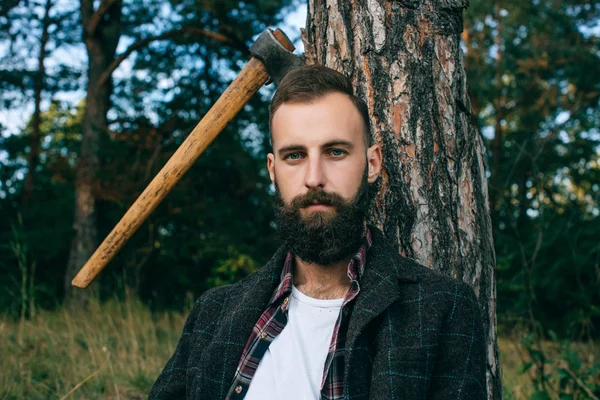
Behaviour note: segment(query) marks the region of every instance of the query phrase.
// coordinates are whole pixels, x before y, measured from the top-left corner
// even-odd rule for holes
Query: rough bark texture
[[[75,196],[75,214],[73,226],[74,234],[65,279],[66,298],[69,302],[76,300],[80,304],[93,294],[93,289],[85,291],[71,289],[71,279],[92,254],[98,244],[96,213],[96,201],[93,188],[99,168],[99,145],[101,137],[108,131],[107,113],[110,105],[110,97],[112,93],[112,80],[108,79],[98,84],[103,73],[114,59],[116,49],[121,33],[121,0],[104,0],[95,11],[92,0],[81,0],[81,15],[84,33],[83,37],[88,55],[88,75],[87,93],[82,125],[82,141],[76,179]]]
[[[488,352],[487,385],[489,399],[502,399],[496,329],[494,268],[495,262],[485,170],[485,154],[482,140],[477,131],[469,122],[470,109],[460,42],[463,9],[468,5],[467,0],[351,0],[308,0],[308,18],[304,40],[308,63],[323,64],[352,76],[358,94],[366,100],[371,114],[374,139],[383,146],[384,167],[378,193],[373,204],[372,222],[383,230],[388,237],[398,243],[400,253],[430,267],[463,280],[474,287],[484,314]]]

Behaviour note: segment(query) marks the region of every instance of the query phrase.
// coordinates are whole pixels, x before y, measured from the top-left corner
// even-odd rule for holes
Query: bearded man
[[[401,256],[378,229],[366,223],[370,184],[375,182],[383,166],[380,145],[371,143],[368,109],[364,101],[355,96],[349,79],[336,71],[320,66],[305,66],[292,71],[282,81],[273,98],[270,111],[270,123],[273,152],[268,155],[267,166],[277,194],[277,228],[283,244],[264,267],[236,284],[210,289],[197,300],[188,318],[176,350],[151,390],[150,399],[486,399],[485,365],[486,361],[480,310],[473,291],[467,284],[433,271]]]

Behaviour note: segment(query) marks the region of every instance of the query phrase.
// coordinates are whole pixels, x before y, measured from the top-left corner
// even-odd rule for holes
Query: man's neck
[[[295,256],[294,277],[294,286],[304,294],[310,297],[318,299],[333,299],[344,298],[350,286],[350,281],[347,274],[347,269],[351,258],[328,265],[324,266],[317,264],[310,264]]]

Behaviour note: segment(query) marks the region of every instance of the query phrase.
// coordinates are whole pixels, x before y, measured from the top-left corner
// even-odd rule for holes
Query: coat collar
[[[400,255],[385,238],[382,232],[373,226],[369,226],[373,234],[373,244],[367,254],[367,265],[360,283],[361,289],[355,303],[349,323],[347,335],[347,347],[353,347],[358,336],[373,319],[380,315],[390,306],[400,298],[403,285],[419,283],[419,275],[414,269],[414,264]]]

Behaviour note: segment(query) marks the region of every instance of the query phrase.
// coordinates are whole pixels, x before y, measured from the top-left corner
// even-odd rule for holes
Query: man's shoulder
[[[204,319],[205,314],[214,315],[218,315],[220,312],[226,300],[230,297],[232,290],[235,290],[235,284],[230,284],[211,288],[202,293],[195,301],[190,313],[188,319]]]
[[[386,269],[393,268],[397,276],[399,281],[405,281],[418,283],[418,288],[422,295],[435,296],[441,299],[445,297],[452,298],[453,302],[456,297],[463,298],[471,302],[476,301],[475,295],[472,287],[467,283],[462,280],[425,266],[415,260],[406,257],[400,254],[395,246],[393,246],[380,232],[373,238],[379,240],[379,244],[375,248],[375,252],[380,254],[373,254],[376,263],[383,265],[387,265]]]
[[[228,284],[211,288],[202,293],[196,300],[196,305],[201,304],[212,302],[218,302],[220,303],[228,297],[235,290],[238,283]]]
[[[418,280],[418,285],[413,293],[413,297],[418,291],[418,302],[423,310],[428,314],[427,318],[435,318],[435,314],[439,316],[444,320],[449,319],[456,315],[460,316],[457,320],[470,321],[474,318],[479,319],[481,312],[475,292],[472,286],[462,280],[424,266],[415,261],[403,258],[402,263],[406,265],[410,264]]]
[[[446,274],[434,269],[426,267],[418,262],[399,255],[402,264],[406,266],[410,265],[410,267],[420,283],[424,286],[443,289],[449,289],[458,286],[460,290],[472,290],[470,285],[463,281],[455,277]]]
[[[207,290],[198,297],[195,302],[195,307],[200,306],[204,307],[212,305],[220,306],[230,297],[243,291],[243,286],[247,284],[250,281],[255,280],[258,276],[258,271],[256,271],[237,282],[214,287]]]

